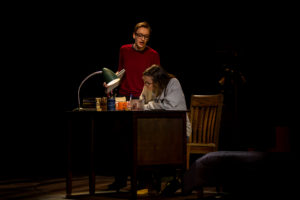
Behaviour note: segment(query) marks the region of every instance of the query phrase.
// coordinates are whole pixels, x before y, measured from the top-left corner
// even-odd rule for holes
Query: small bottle
[[[98,98],[97,96],[96,101],[96,111],[101,111],[102,110],[101,107],[101,98]]]
[[[113,98],[111,98],[107,100],[107,110],[110,111],[115,111],[115,99]]]
[[[127,103],[127,109],[126,110],[130,111],[131,110],[131,106],[130,101],[125,102]]]
[[[116,111],[121,110],[120,106],[120,102],[115,102],[115,110],[118,110]]]
[[[107,97],[102,97],[101,100],[100,107],[101,105],[101,110],[103,111],[107,111]]]
[[[127,101],[127,110],[131,111],[132,107],[131,108],[132,95],[131,93],[130,96],[129,101]]]

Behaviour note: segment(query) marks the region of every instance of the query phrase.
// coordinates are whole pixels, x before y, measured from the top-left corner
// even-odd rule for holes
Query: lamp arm
[[[78,91],[78,108],[80,111],[80,91],[81,87],[85,81],[89,79],[91,77],[97,74],[101,74],[103,72],[101,71],[97,71],[95,72],[94,72],[86,77],[81,83],[79,86]]]

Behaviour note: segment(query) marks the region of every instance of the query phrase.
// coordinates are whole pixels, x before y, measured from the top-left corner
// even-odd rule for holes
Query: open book
[[[123,76],[126,70],[124,69],[121,70],[117,73],[116,74],[118,77],[119,78],[121,79]]]

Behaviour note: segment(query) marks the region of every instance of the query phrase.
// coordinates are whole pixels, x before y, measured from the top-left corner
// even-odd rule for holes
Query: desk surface
[[[70,111],[64,111],[67,113],[163,113],[161,114],[166,113],[184,113],[188,111],[189,110],[152,110],[136,111],[96,111],[96,109],[92,108],[86,108],[88,109],[79,110],[81,111],[76,110]]]

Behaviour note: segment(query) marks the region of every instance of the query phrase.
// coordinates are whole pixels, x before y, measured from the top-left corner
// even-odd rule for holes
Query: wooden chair
[[[223,103],[223,94],[217,94],[213,95],[191,95],[190,114],[190,118],[192,130],[191,136],[189,138],[187,145],[187,169],[189,169],[190,154],[205,154],[209,152],[217,151],[218,149],[219,129],[220,131],[221,118]]]

